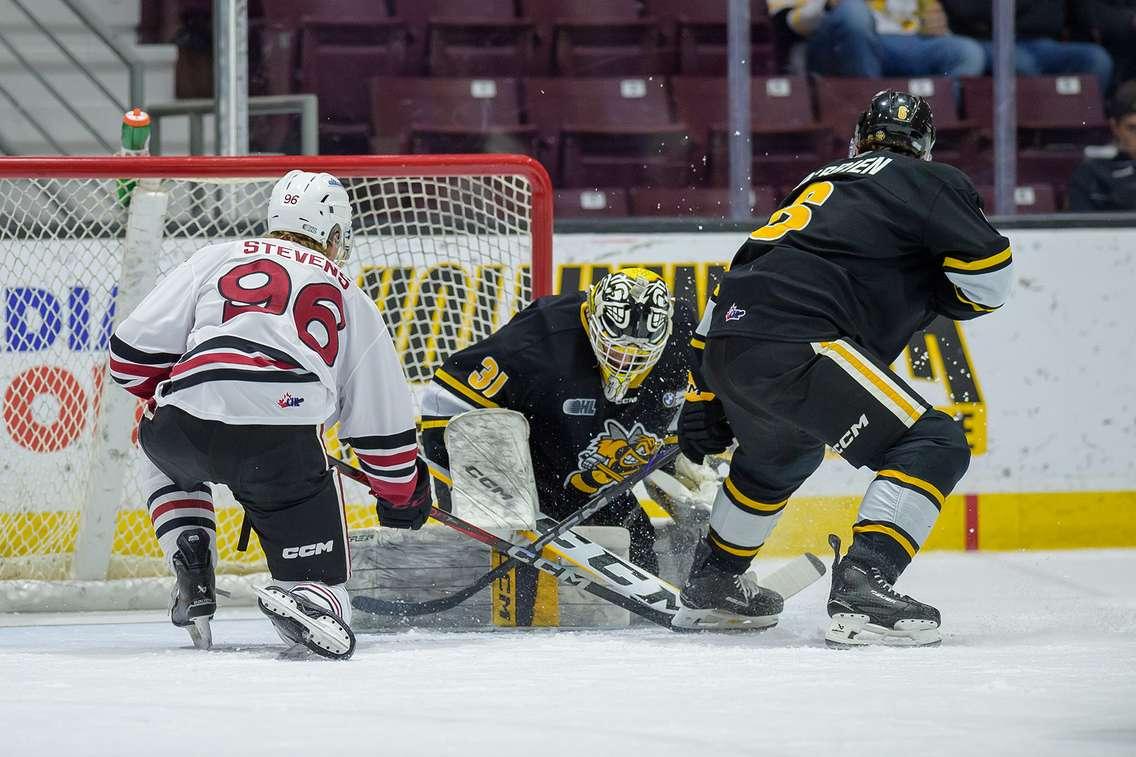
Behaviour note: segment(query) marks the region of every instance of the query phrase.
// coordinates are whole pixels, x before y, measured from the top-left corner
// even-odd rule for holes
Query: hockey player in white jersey
[[[215,610],[216,526],[209,483],[229,485],[262,544],[274,583],[258,592],[261,607],[286,643],[303,645],[323,656],[345,658],[354,652],[350,602],[344,587],[350,568],[341,484],[326,463],[321,428],[338,420],[340,438],[352,446],[370,482],[383,526],[418,529],[425,521],[431,504],[428,473],[418,455],[411,397],[392,342],[376,306],[339,267],[351,250],[351,206],[343,185],[331,174],[291,171],[275,185],[268,207],[268,236],[206,246],[168,275],[118,327],[110,343],[113,380],[149,403],[140,427],[140,443],[148,458],[148,508],[158,541],[177,579],[171,609],[172,623],[186,627],[198,647],[210,646],[209,621]]]

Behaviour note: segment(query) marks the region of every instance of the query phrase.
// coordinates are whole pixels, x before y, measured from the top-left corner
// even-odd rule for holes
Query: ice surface
[[[269,623],[245,610],[230,610],[214,625],[215,652],[194,651],[186,635],[155,614],[71,617],[0,616],[0,692],[0,754],[103,755],[432,755],[617,755],[621,757],[781,754],[840,755],[1136,755],[1136,550],[1005,554],[928,553],[918,559],[897,587],[942,608],[945,640],[941,648],[832,651],[822,645],[826,580],[789,602],[780,626],[766,633],[679,635],[646,626],[617,632],[526,631],[465,633],[415,632],[361,636],[354,660],[283,660]]]

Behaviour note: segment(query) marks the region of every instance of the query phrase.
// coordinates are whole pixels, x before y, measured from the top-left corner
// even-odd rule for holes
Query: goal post
[[[0,447],[0,611],[138,606],[138,585],[167,575],[146,512],[138,471],[137,402],[110,381],[107,368],[108,342],[114,327],[164,275],[207,243],[265,234],[267,204],[273,182],[289,170],[325,171],[342,179],[354,206],[352,257],[345,268],[384,315],[412,388],[422,385],[446,356],[499,328],[521,307],[552,290],[552,188],[544,168],[530,157],[509,155],[383,156],[0,158],[0,300],[4,321],[0,335],[0,395],[3,405]],[[227,491],[218,486],[219,579],[264,571],[260,548],[236,552],[241,512]],[[350,525],[373,526],[374,512],[360,488],[348,493]],[[338,444],[332,428],[326,436],[330,449]]]

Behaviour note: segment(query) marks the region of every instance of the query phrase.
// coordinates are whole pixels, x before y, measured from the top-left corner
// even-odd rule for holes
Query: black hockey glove
[[[397,507],[376,495],[376,508],[381,527],[417,530],[423,526],[428,519],[432,505],[432,495],[428,468],[423,458],[419,456],[416,461],[417,480],[415,489],[408,503],[402,507]]]
[[[735,438],[726,418],[724,407],[712,392],[698,390],[693,381],[686,394],[678,424],[679,445],[683,454],[693,462],[702,464],[706,455],[724,452]]]

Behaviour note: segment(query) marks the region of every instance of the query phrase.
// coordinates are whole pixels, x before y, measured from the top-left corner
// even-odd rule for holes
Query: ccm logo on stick
[[[841,436],[839,441],[833,445],[833,449],[839,453],[843,452],[858,436],[861,430],[870,425],[866,414],[862,414],[857,422],[856,422]]]
[[[334,541],[330,540],[325,542],[306,545],[298,547],[287,547],[282,550],[282,557],[285,559],[291,559],[311,557],[327,552],[333,552]]]

